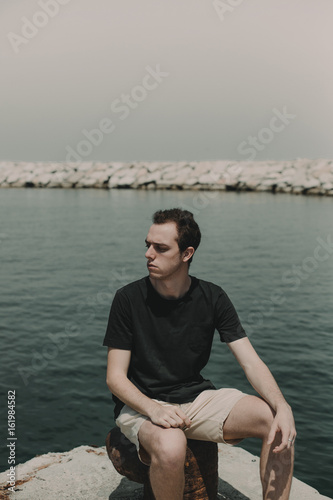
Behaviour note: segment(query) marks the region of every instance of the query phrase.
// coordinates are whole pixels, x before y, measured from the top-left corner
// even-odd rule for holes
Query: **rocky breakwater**
[[[314,160],[299,159],[291,161],[259,161],[253,162],[247,161],[149,162],[21,162],[5,161],[0,162],[0,188],[21,187],[52,188],[91,188],[118,189],[122,188],[145,189],[169,189],[243,191],[264,191],[314,195],[324,195],[333,196],[333,160],[320,159]]]

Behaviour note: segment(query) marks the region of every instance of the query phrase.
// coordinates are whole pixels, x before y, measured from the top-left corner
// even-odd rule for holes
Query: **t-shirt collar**
[[[197,283],[197,278],[190,275],[189,275],[191,282],[189,289],[187,291],[182,297],[174,299],[168,299],[159,294],[152,284],[149,278],[149,276],[146,277],[147,286],[150,291],[158,298],[163,301],[167,303],[178,303],[182,301],[186,301],[191,299],[191,293],[192,291],[195,287]]]

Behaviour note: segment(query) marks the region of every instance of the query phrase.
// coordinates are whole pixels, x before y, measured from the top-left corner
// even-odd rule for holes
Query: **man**
[[[260,472],[264,499],[288,499],[293,471],[293,445],[296,435],[293,415],[270,371],[255,352],[226,293],[219,286],[189,275],[189,266],[201,239],[200,230],[190,211],[175,209],[156,211],[146,239],[148,276],[129,284],[117,291],[112,304],[104,344],[108,347],[107,384],[116,402],[115,411],[116,423],[124,434],[136,445],[140,459],[149,465],[152,489],[157,500],[183,499],[184,477],[184,465],[187,438],[235,444],[247,437],[259,437],[262,441]],[[221,340],[226,343],[243,369],[249,381],[261,397],[245,394],[235,389],[216,389],[210,381],[204,379],[199,373],[208,361],[215,329],[219,332]]]

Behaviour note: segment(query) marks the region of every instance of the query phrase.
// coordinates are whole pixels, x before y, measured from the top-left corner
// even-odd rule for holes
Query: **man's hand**
[[[166,428],[174,427],[178,427],[184,429],[191,426],[191,421],[183,411],[179,408],[175,406],[167,406],[157,403],[149,413],[149,417],[154,424],[159,425]]]
[[[281,444],[273,449],[273,453],[278,453],[290,448],[294,443],[296,437],[296,433],[295,424],[292,411],[289,405],[286,403],[277,408],[277,411],[272,425],[270,431],[267,442],[268,445],[272,444],[275,438],[277,432],[281,432],[281,438],[282,436]]]

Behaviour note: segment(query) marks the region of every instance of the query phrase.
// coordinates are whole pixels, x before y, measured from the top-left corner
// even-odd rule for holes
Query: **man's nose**
[[[152,246],[149,246],[149,247],[146,252],[145,255],[146,258],[149,259],[153,257],[153,251]]]

